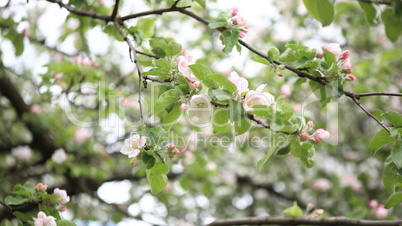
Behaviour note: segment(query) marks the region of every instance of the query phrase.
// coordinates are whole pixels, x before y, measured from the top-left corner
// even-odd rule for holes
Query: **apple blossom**
[[[291,86],[289,84],[285,84],[283,85],[282,85],[280,89],[280,93],[285,97],[287,97],[291,95]]]
[[[127,155],[128,155],[129,158],[133,158],[137,156],[140,152],[142,147],[143,148],[145,146],[147,138],[146,136],[141,136],[137,134],[133,135],[124,141],[124,144],[120,151],[122,154]]]
[[[70,198],[67,194],[66,190],[62,190],[58,188],[55,188],[53,193],[56,194],[60,195],[59,196],[58,201],[61,203],[59,204],[64,204],[68,202],[69,202]]]
[[[235,17],[231,19],[232,23],[236,25],[240,25],[241,26],[246,24],[245,20],[242,16],[239,16]]]
[[[236,16],[239,10],[238,7],[233,7],[232,10],[231,14],[233,15],[231,16]]]
[[[307,133],[302,133],[298,136],[300,136],[301,140],[305,141],[308,140],[309,134]]]
[[[324,57],[324,52],[322,51],[317,51],[316,53],[316,57],[321,59],[322,58]]]
[[[176,61],[178,68],[179,72],[181,72],[183,76],[187,76],[186,77],[191,75],[191,69],[187,66],[194,64],[195,62],[193,56],[189,55],[185,56],[179,56],[176,60]]]
[[[374,211],[373,209],[372,214],[378,218],[386,218],[388,214],[388,210],[384,208],[384,205],[380,204],[382,205],[378,205],[378,206]]]
[[[350,55],[350,51],[348,50],[344,50],[346,51],[342,51],[340,55],[340,58],[343,59],[348,59]]]
[[[314,127],[314,122],[310,120],[307,122],[308,127],[312,127],[310,128]]]
[[[187,104],[183,103],[182,103],[179,108],[181,112],[185,112],[189,107]]]
[[[49,186],[42,184],[44,183],[38,183],[35,187],[35,191],[40,192],[38,191],[45,192],[46,192],[46,191],[48,187]]]
[[[352,81],[356,80],[356,76],[354,75],[348,75],[346,78],[347,80]]]
[[[23,161],[28,161],[33,155],[32,151],[29,146],[19,146],[17,147],[12,149],[12,155],[17,159]]]
[[[53,161],[58,164],[61,164],[67,160],[67,155],[64,149],[62,148],[57,149],[54,153],[53,153],[51,158],[52,158]]]
[[[232,71],[228,79],[231,82],[236,85],[237,89],[235,92],[241,94],[241,93],[249,91],[248,87],[248,83],[247,79],[244,78],[239,76],[237,73],[238,72]]]
[[[317,144],[321,142],[321,139],[317,137],[311,137],[310,140],[311,142]]]
[[[370,200],[369,203],[369,207],[372,208],[377,208],[379,204],[378,203],[376,200]]]
[[[266,84],[262,84],[255,90],[257,91],[252,90],[247,93],[244,100],[243,101],[243,107],[246,111],[250,110],[253,106],[257,105],[261,105],[272,106],[275,102],[275,100],[272,94],[266,92],[262,92],[263,89],[265,88]]]
[[[211,101],[210,97],[205,94],[201,94],[195,95],[191,97],[190,102],[190,106],[188,110],[190,117],[195,117],[197,123],[205,123],[210,121],[210,117],[212,116],[213,110],[212,106],[210,102]]]
[[[37,216],[37,218],[33,218],[34,220],[34,226],[57,226],[56,222],[56,218],[52,216],[47,216],[44,212],[40,211]]]
[[[322,128],[318,129],[317,129],[314,136],[320,139],[320,140],[324,140],[329,138],[330,137],[330,133],[324,129],[320,129]]]
[[[40,105],[35,104],[35,105],[32,106],[30,110],[31,113],[34,114],[38,115],[43,113],[43,111]]]
[[[341,53],[342,52],[339,44],[337,43],[326,43],[325,45],[324,43],[324,48],[335,55],[335,56],[339,56]]]
[[[348,58],[340,61],[339,65],[343,71],[344,70],[347,71],[351,69],[352,67],[352,65],[350,61],[350,58]]]

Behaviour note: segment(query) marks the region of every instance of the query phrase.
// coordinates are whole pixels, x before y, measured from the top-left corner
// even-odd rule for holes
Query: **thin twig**
[[[310,217],[245,217],[243,218],[237,218],[217,220],[207,225],[209,226],[236,225],[279,225],[341,225],[349,225],[376,226],[380,225],[384,226],[393,225],[402,225],[402,220],[366,220],[343,217],[314,218]]]
[[[0,200],[0,204],[4,206],[11,211],[13,211],[13,208],[12,207],[8,205],[4,202]]]
[[[402,98],[402,93],[398,93],[382,92],[371,92],[367,93],[357,93],[355,94],[359,97],[376,96],[401,96]]]
[[[356,104],[357,105],[370,117],[372,118],[385,129],[388,133],[390,132],[382,122],[372,114],[366,109],[363,107],[361,103],[360,103],[356,97],[352,97],[352,99]]]
[[[112,13],[110,17],[110,20],[114,20],[115,19],[118,12],[118,9],[120,0],[116,0],[115,5],[113,9]]]
[[[62,7],[68,10],[69,12],[82,16],[90,17],[96,19],[100,19],[106,21],[110,21],[110,17],[106,15],[95,13],[90,12],[78,9],[71,6],[62,2],[61,0],[46,0],[49,2],[56,3],[60,5],[60,7]]]
[[[142,79],[142,72],[143,74],[142,68],[138,60],[137,53],[136,49],[134,47],[130,41],[127,36],[122,29],[117,19],[116,20],[115,18],[114,23],[120,34],[124,39],[128,45],[130,50],[132,51],[133,59],[134,59],[134,63],[136,66],[139,78],[139,85],[138,83],[139,91],[139,96],[138,101],[140,109],[140,115],[141,123],[144,123],[143,110],[141,98],[142,98],[141,91],[142,83],[141,85]]]
[[[363,2],[376,4],[391,5],[391,2],[379,0],[359,0],[357,1]]]
[[[123,21],[140,17],[145,16],[151,15],[155,15],[159,14],[160,15],[167,12],[176,12],[180,10],[181,9],[185,9],[190,7],[192,6],[185,6],[183,7],[172,7],[164,8],[153,10],[146,11],[138,13],[128,15],[120,18],[121,21]]]

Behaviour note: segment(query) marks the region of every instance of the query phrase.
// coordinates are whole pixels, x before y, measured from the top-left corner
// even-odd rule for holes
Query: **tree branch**
[[[397,93],[381,92],[371,92],[367,93],[357,93],[355,94],[359,97],[376,96],[398,96],[402,97],[402,93]]]
[[[111,17],[110,15],[110,20],[114,20],[115,19],[118,12],[119,4],[120,0],[116,0],[115,5],[112,12]]]
[[[390,132],[382,122],[366,109],[363,107],[361,103],[360,103],[356,97],[352,97],[352,99],[356,104],[357,105],[370,117],[372,118],[381,126],[389,133]]]
[[[123,21],[140,17],[144,16],[153,15],[159,14],[160,15],[167,12],[176,12],[182,10],[180,9],[185,9],[190,7],[192,6],[179,7],[173,6],[171,7],[158,9],[146,11],[138,13],[132,14],[125,16],[121,17],[120,20],[121,21]]]
[[[402,225],[402,220],[368,220],[356,219],[344,217],[334,217],[322,218],[300,217],[295,218],[293,217],[246,217],[244,218],[237,218],[217,220],[207,225],[209,226],[234,225],[279,225],[340,225],[352,225],[375,226],[382,225],[380,226],[397,225]]]
[[[90,12],[78,9],[62,2],[61,0],[46,0],[49,2],[56,3],[60,5],[60,7],[62,7],[69,11],[69,12],[82,16],[90,17],[96,19],[100,19],[106,21],[110,21],[111,19],[109,16],[101,14],[95,13]]]
[[[390,7],[391,3],[391,2],[380,0],[359,0],[357,1],[363,2],[377,4],[389,5]]]

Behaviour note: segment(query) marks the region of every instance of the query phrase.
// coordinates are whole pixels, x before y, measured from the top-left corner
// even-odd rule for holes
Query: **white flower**
[[[147,137],[145,136],[141,136],[137,134],[133,135],[124,141],[124,144],[120,151],[122,154],[127,155],[128,155],[129,158],[133,158],[137,156],[140,152],[141,151],[140,149],[144,147],[146,142]]]
[[[186,77],[191,75],[191,69],[187,66],[194,64],[195,62],[195,61],[191,55],[187,55],[189,56],[179,56],[176,60],[176,61],[178,68],[179,72],[180,72],[184,75],[182,76],[186,76]]]
[[[205,123],[210,122],[210,117],[212,116],[213,110],[211,103],[210,104],[211,99],[207,95],[203,94],[198,94],[200,95],[193,95],[190,101],[190,106],[188,110],[187,109],[188,113],[191,117],[192,121],[196,123]]]
[[[37,218],[33,218],[34,220],[34,226],[57,226],[55,219],[57,219],[52,216],[46,216],[46,214],[44,212],[40,211],[37,216]]]
[[[324,48],[335,55],[335,56],[339,56],[340,55],[342,51],[339,44],[337,43],[326,43],[325,45],[324,43]]]
[[[58,194],[60,197],[59,196],[58,201],[61,203],[59,204],[64,204],[68,202],[69,202],[70,198],[67,194],[66,190],[62,190],[58,188],[55,188],[53,193],[56,194]]]
[[[52,160],[58,164],[60,164],[67,160],[67,155],[64,149],[62,148],[57,149],[54,153],[53,152],[51,159],[52,157]]]
[[[235,92],[241,94],[241,93],[249,91],[248,86],[248,81],[244,78],[239,76],[237,73],[233,71],[230,75],[228,79],[230,81],[234,84],[236,85],[237,89]]]
[[[275,102],[275,100],[272,94],[266,92],[262,92],[263,89],[265,88],[266,84],[262,84],[255,90],[257,91],[252,90],[247,93],[243,102],[243,107],[246,111],[250,110],[253,106],[257,105],[261,105],[272,106]]]
[[[22,161],[26,161],[30,159],[31,158],[33,154],[31,148],[30,150],[29,146],[19,146],[17,147],[12,149],[12,155],[18,159]]]

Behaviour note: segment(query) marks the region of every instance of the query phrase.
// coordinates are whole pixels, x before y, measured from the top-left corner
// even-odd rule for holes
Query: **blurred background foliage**
[[[295,201],[303,208],[308,202],[325,210],[326,215],[374,219],[367,202],[374,199],[383,204],[391,192],[384,188],[381,177],[385,158],[389,155],[390,147],[385,147],[374,155],[368,148],[369,139],[382,128],[345,97],[323,109],[318,101],[309,104],[303,111],[305,117],[315,122],[316,128],[331,128],[332,143],[322,143],[316,146],[315,167],[306,169],[299,160],[290,156],[273,156],[259,173],[256,164],[266,153],[267,148],[229,142],[224,145],[208,141],[214,136],[234,138],[230,130],[213,136],[211,128],[196,128],[183,121],[173,126],[174,136],[186,138],[197,136],[209,142],[186,144],[188,149],[173,161],[168,185],[159,195],[151,196],[145,174],[145,165],[130,166],[127,158],[119,153],[123,138],[135,130],[139,123],[123,123],[124,119],[133,122],[139,122],[137,75],[128,55],[128,47],[115,39],[116,31],[108,31],[104,22],[67,13],[55,4],[44,1],[12,1],[7,7],[2,0],[0,7],[0,29],[1,79],[8,79],[27,105],[17,109],[12,100],[0,94],[0,201],[9,194],[14,184],[23,183],[28,180],[66,189],[73,199],[67,206],[68,210],[61,215],[67,219],[77,219],[76,224],[86,225],[91,221],[104,223],[140,221],[145,224],[196,225],[208,223],[215,219],[246,216],[278,216]],[[334,23],[324,28],[308,14],[301,1],[272,1],[265,3],[251,0],[247,7],[240,8],[240,14],[251,15],[257,8],[266,7],[267,11],[255,21],[249,20],[250,30],[244,40],[263,52],[275,45],[283,52],[286,42],[293,40],[314,48],[319,48],[325,43],[337,42],[345,49],[350,50],[356,81],[345,84],[345,89],[357,92],[401,92],[402,76],[402,41],[389,42],[385,33],[383,23],[369,24],[357,1],[336,1]],[[240,53],[223,54],[218,32],[210,30],[205,26],[179,13],[168,13],[155,17],[154,37],[168,37],[178,42],[201,63],[209,65],[216,71],[226,74],[233,70],[248,79],[253,90],[262,83],[268,83],[267,90],[276,97],[283,96],[281,89],[285,84],[290,86],[290,94],[284,96],[298,111],[311,93],[307,83],[302,83],[297,76],[286,70],[281,78],[272,70],[250,60],[253,54],[244,49]],[[402,99],[397,97],[366,97],[360,101],[370,110],[376,109],[402,111]],[[121,15],[168,6],[169,1],[148,0],[141,2],[122,1]],[[110,15],[114,1],[69,0],[69,4],[80,9]],[[191,10],[207,19],[215,18],[220,9],[229,10],[236,5],[210,0],[205,10],[194,2]],[[268,130],[255,127],[248,134],[235,139],[249,141],[254,137],[271,137]],[[52,159],[53,150],[64,148],[69,158],[60,165]],[[79,128],[65,113],[68,105],[77,120],[90,122],[87,128]],[[33,151],[31,158],[23,159],[14,150],[26,146]],[[402,215],[402,210],[399,204],[390,210],[388,220]],[[153,84],[142,92],[146,102],[150,104]],[[52,144],[43,148],[36,137],[47,136]],[[4,207],[0,205],[0,218],[11,218]],[[148,40],[143,39],[142,50],[149,51]],[[126,194],[123,199],[118,199],[117,191]],[[136,19],[126,22],[131,26],[136,26]],[[122,104],[129,97],[129,104]],[[108,188],[102,195],[101,188]]]

